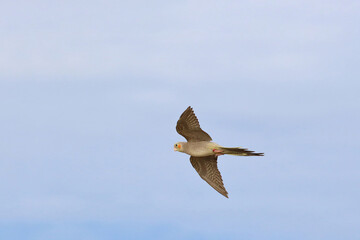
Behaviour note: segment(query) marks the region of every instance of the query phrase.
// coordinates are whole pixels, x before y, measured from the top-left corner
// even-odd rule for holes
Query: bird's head
[[[182,152],[183,146],[184,145],[180,142],[179,142],[175,144],[174,145],[174,151],[178,151]]]

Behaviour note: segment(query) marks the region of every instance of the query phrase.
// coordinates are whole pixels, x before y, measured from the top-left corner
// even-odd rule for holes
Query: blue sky
[[[189,1],[7,1],[0,4],[0,239],[95,239],[360,239],[358,228],[360,221],[360,164],[359,160],[360,78],[360,22],[358,1]],[[242,146],[266,154],[261,158],[219,157],[219,167],[230,198],[226,199],[206,184],[192,168],[187,155],[173,152],[173,144],[184,139],[174,131],[177,119],[189,105],[193,107],[203,128],[217,143],[227,146]]]

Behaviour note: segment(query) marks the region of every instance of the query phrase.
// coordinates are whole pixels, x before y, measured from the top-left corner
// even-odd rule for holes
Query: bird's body
[[[219,149],[217,148],[222,147],[216,143],[207,141],[200,141],[196,142],[181,142],[177,143],[180,144],[182,146],[180,152],[183,152],[189,155],[196,157],[203,157],[213,155],[215,155],[214,150]]]
[[[228,198],[228,194],[223,184],[222,178],[217,166],[217,160],[218,156],[226,154],[241,156],[263,156],[263,153],[256,153],[240,147],[232,148],[223,147],[216,143],[212,142],[212,138],[205,132],[201,129],[198,120],[191,107],[188,107],[180,117],[177,123],[176,129],[178,133],[186,138],[188,142],[179,142],[174,145],[174,150],[185,153],[190,155],[190,162],[202,179],[203,179],[218,192]]]

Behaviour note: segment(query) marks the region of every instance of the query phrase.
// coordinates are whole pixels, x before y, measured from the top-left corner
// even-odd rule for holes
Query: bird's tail
[[[226,154],[240,156],[264,156],[264,153],[256,153],[253,151],[249,151],[248,149],[244,148],[239,148],[241,147],[235,148],[231,148],[221,147],[218,149],[222,151],[222,154]]]

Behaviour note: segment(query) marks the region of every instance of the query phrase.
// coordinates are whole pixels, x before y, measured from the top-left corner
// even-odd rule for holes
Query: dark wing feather
[[[217,191],[224,196],[228,198],[228,194],[224,186],[222,178],[220,173],[217,167],[217,157],[213,155],[209,156],[203,157],[196,157],[192,156],[190,157],[190,161],[192,165],[198,173],[203,180],[204,180],[212,187]]]
[[[191,107],[189,106],[183,113],[180,117],[177,123],[176,129],[179,134],[186,138],[188,142],[205,141],[210,141],[212,140],[210,136],[204,131],[200,128],[200,125],[198,120]]]

